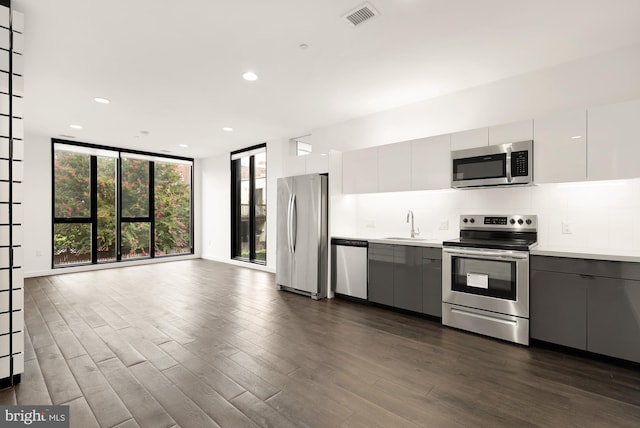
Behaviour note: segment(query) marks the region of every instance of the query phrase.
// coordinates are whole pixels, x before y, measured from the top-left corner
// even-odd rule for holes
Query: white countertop
[[[404,237],[393,237],[371,238],[336,236],[332,236],[331,238],[341,239],[358,240],[366,241],[370,243],[376,243],[396,245],[419,246],[423,247],[440,248],[442,247],[442,241],[435,239],[428,239]]]
[[[530,250],[530,255],[572,258],[611,261],[634,262],[640,262],[640,251],[616,250],[597,250],[570,248],[555,247],[551,246],[538,245]],[[427,239],[403,237],[392,237],[370,238],[338,236],[333,236],[331,238],[360,240],[374,243],[428,247],[435,248],[442,248],[442,241],[437,239]]]
[[[559,257],[586,259],[612,261],[635,262],[640,262],[640,251],[606,250],[597,250],[569,248],[546,246],[541,246],[539,245],[529,251],[531,255]]]

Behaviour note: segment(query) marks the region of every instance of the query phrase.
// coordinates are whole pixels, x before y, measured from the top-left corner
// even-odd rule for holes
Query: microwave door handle
[[[507,182],[510,183],[513,181],[513,177],[511,169],[512,161],[511,163],[512,153],[512,147],[510,144],[507,148],[506,157],[507,166],[506,164],[507,178]]]
[[[510,144],[507,148],[506,155],[506,165],[507,183],[511,183],[513,179],[511,168],[512,147]]]

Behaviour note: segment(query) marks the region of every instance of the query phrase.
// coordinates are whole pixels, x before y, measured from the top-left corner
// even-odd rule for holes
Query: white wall
[[[640,221],[635,218],[640,209],[640,179],[610,181],[558,184],[548,184],[526,187],[406,192],[350,195],[355,201],[355,227],[351,231],[353,236],[372,238],[396,236],[409,236],[411,226],[405,222],[408,210],[413,210],[415,217],[415,226],[420,228],[420,238],[429,238],[441,241],[457,237],[459,233],[459,215],[465,214],[537,214],[539,222],[539,248],[566,250],[585,253],[640,254]],[[571,234],[562,234],[562,222],[569,223]],[[448,223],[448,228],[444,230],[439,229],[442,222]]]
[[[339,124],[310,131],[311,136],[304,139],[314,144],[314,152],[327,151],[331,149],[344,151],[415,139],[430,136],[530,119],[555,112],[588,107],[620,101],[640,98],[640,43],[629,47],[601,55],[565,63],[552,68],[518,76],[395,109],[378,113]]]
[[[541,216],[542,240],[580,246],[582,241],[598,247],[621,247],[619,224],[614,216],[631,213],[637,206],[624,201],[635,201],[635,181],[614,184],[614,193],[602,190],[609,186],[583,185],[584,192],[603,192],[602,197],[617,195],[619,204],[608,210],[593,202],[586,220],[580,214],[586,200],[570,199],[580,192],[553,185],[507,190],[501,189],[472,191],[468,193],[420,192],[358,196],[340,194],[335,175],[340,167],[338,151],[350,150],[531,118],[552,112],[640,98],[640,44],[601,55],[566,63],[553,68],[531,73],[327,127],[312,130],[304,140],[313,144],[313,155],[301,158],[294,157],[287,140],[268,141],[268,221],[267,238],[268,254],[267,269],[275,270],[276,220],[276,182],[279,177],[304,173],[327,172],[331,169],[330,230],[333,235],[362,234],[368,236],[401,233],[407,209],[413,209],[425,232],[444,239],[456,234],[457,213],[470,211],[535,210]],[[30,276],[51,273],[51,204],[50,137],[27,134],[25,148],[25,275]],[[230,256],[229,154],[196,162],[194,189],[196,253],[208,258],[228,261]],[[559,237],[554,235],[557,226],[558,206],[574,225],[574,235]],[[434,229],[434,222],[438,227],[442,216],[448,218],[450,228],[447,232]],[[561,206],[538,202],[557,199]],[[587,237],[586,228],[597,231]]]
[[[124,264],[112,264],[96,266],[71,267],[53,270],[51,266],[52,256],[52,206],[51,137],[36,135],[27,133],[25,137],[24,206],[24,261],[25,277],[48,275],[54,273],[66,273],[78,271],[111,268],[127,265],[145,264],[164,260],[145,260],[128,262]],[[200,162],[196,161],[194,167],[194,180],[193,184],[194,194],[194,255],[174,257],[169,260],[199,257],[201,245],[201,223],[200,219],[201,205],[201,187]]]
[[[458,215],[466,213],[528,213],[540,215],[540,244],[549,247],[587,251],[629,252],[640,251],[639,222],[623,222],[622,219],[632,219],[640,206],[637,179],[611,182],[544,185],[524,188],[383,193],[364,195],[342,195],[338,187],[332,186],[331,232],[333,236],[357,236],[362,237],[409,236],[409,227],[406,223],[407,210],[412,209],[423,236],[441,240],[458,236]],[[512,78],[453,94],[315,130],[306,139],[314,144],[314,150],[322,151],[334,148],[345,151],[533,118],[551,113],[640,98],[640,44],[620,50],[563,64],[553,68]],[[341,159],[333,153],[330,168],[332,175],[341,170]],[[561,234],[561,222],[570,222],[572,234]],[[443,221],[449,225],[446,230],[439,229]]]
[[[229,154],[202,160],[202,167],[201,171],[203,191],[202,196],[202,257],[209,259],[230,259],[230,229],[230,159]]]
[[[51,252],[52,214],[51,197],[52,186],[51,179],[51,147],[50,138],[38,135],[26,134],[25,137],[24,206],[24,251],[25,277],[50,274],[52,256]]]
[[[543,243],[573,247],[591,246],[595,249],[636,248],[639,240],[623,241],[616,217],[638,208],[634,204],[637,182],[633,180],[609,184],[548,185],[525,188],[391,193],[368,195],[341,195],[341,159],[340,152],[532,118],[556,112],[640,98],[640,44],[599,55],[570,62],[548,69],[522,75],[426,101],[313,130],[303,140],[314,145],[310,156],[298,157],[287,140],[268,142],[269,205],[268,210],[268,267],[275,270],[275,180],[281,176],[330,172],[330,235],[335,236],[353,236],[376,237],[408,234],[405,223],[407,209],[414,209],[417,223],[426,235],[436,239],[447,239],[458,234],[458,217],[461,213],[516,212],[530,212],[540,215],[540,239]],[[204,251],[207,256],[219,260],[229,260],[228,154],[218,159],[207,159],[203,168],[204,188],[204,241],[205,248],[210,237],[224,237],[224,243]],[[601,195],[605,200],[614,199],[612,207],[605,206],[593,199],[578,197],[583,193]],[[574,231],[571,235],[561,235],[559,231],[561,221],[569,221]],[[205,214],[224,202],[222,214],[217,216]],[[443,219],[449,223],[448,230],[438,230]],[[582,208],[590,211],[581,216]]]

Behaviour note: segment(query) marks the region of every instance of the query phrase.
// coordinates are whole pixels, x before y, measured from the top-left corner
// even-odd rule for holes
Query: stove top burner
[[[444,241],[442,245],[447,246],[468,247],[528,251],[537,244],[537,216],[533,215],[460,215],[460,238]]]
[[[528,251],[536,245],[537,243],[535,239],[516,239],[510,240],[494,239],[459,238],[442,242],[444,246],[451,246],[471,248],[500,249],[522,251]]]

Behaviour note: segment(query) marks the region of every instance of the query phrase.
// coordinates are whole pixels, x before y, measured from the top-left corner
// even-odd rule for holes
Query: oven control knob
[[[518,219],[518,224],[521,225],[524,223],[523,219]]]
[[[463,223],[467,223],[468,221],[468,219],[467,218],[463,218]]]
[[[515,224],[515,219],[511,218],[513,219],[510,219],[510,224],[513,225]]]
[[[475,219],[473,218],[472,217],[469,221],[471,222],[469,223],[473,223],[471,224],[475,223]]]
[[[526,222],[527,225],[531,225],[532,221],[531,219],[527,219]]]

